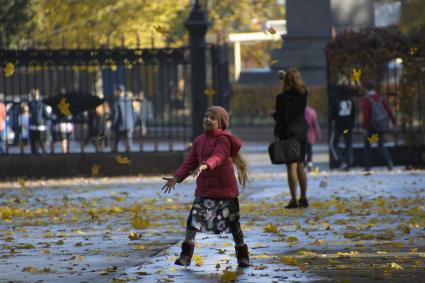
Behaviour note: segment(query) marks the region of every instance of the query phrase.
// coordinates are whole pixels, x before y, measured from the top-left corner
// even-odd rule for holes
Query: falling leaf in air
[[[132,162],[127,158],[129,157],[125,157],[123,156],[117,155],[116,157],[116,161],[118,164],[125,165],[129,164]]]
[[[154,25],[152,26],[155,31],[156,32],[162,35],[168,37],[166,38],[170,38],[170,36],[166,29],[163,27],[159,25],[156,26]]]
[[[91,167],[91,172],[93,177],[97,176],[98,175],[99,175],[100,170],[100,166],[96,163],[97,164],[93,164]]]
[[[343,134],[345,134],[349,133],[349,129],[344,129],[343,132]]]
[[[206,96],[211,97],[215,95],[216,93],[214,89],[211,89],[209,88],[205,90],[204,93]]]
[[[279,61],[275,59],[270,62],[270,66],[277,64]]]
[[[138,240],[141,238],[141,234],[136,232],[130,232],[129,236],[128,237],[131,241]]]
[[[5,69],[4,67],[5,76],[8,77],[12,76],[15,70],[14,65],[11,63],[7,63]]]
[[[61,98],[60,102],[57,105],[58,108],[63,115],[68,116],[72,115],[72,114],[69,109],[70,105],[71,104],[66,102],[66,98],[64,97],[65,98]]]
[[[317,166],[316,165],[314,172],[313,171],[314,175],[318,175],[320,171],[320,168]]]
[[[268,223],[264,228],[264,232],[267,233],[277,233],[277,227],[272,223]]]
[[[362,72],[360,68],[354,68],[352,71],[351,80],[355,83],[360,83],[360,79]]]
[[[273,35],[276,34],[276,30],[272,27],[268,27],[270,28],[267,28],[267,32]]]
[[[376,134],[373,134],[369,137],[367,138],[370,144],[375,144],[379,141],[379,137],[378,134],[374,133]]]
[[[193,259],[196,264],[196,266],[201,266],[203,263],[203,257],[199,255],[195,255],[194,254]]]
[[[230,282],[235,281],[237,276],[237,272],[225,270],[224,269],[223,273],[220,278],[220,282],[222,283],[226,282]]]
[[[411,47],[409,50],[409,54],[412,56],[417,52],[418,48],[416,47]]]
[[[26,180],[24,178],[20,177],[19,178],[18,176],[17,181],[21,187],[21,188],[25,188],[26,184]]]

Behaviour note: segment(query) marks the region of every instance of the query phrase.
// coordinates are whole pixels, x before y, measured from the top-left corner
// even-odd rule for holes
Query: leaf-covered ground
[[[0,280],[68,282],[120,282],[129,281],[152,282],[211,282],[236,280],[242,282],[266,282],[324,280],[329,279],[344,282],[360,282],[374,280],[401,282],[419,281],[425,279],[425,171],[380,171],[367,177],[360,172],[317,172],[309,175],[309,193],[311,206],[307,209],[287,210],[283,208],[288,200],[287,187],[282,167],[253,167],[253,182],[240,194],[241,220],[246,242],[250,247],[253,267],[243,270],[237,270],[232,240],[228,235],[222,236],[200,235],[192,267],[184,268],[173,265],[184,233],[185,220],[191,204],[194,186],[193,180],[177,185],[177,189],[167,196],[159,192],[163,182],[159,177],[142,178],[80,179],[30,182],[22,179],[0,185]]]

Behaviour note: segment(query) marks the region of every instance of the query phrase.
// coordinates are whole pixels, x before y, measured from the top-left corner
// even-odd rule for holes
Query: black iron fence
[[[2,133],[3,150],[7,153],[17,153],[42,152],[51,153],[66,152],[126,151],[160,150],[164,147],[170,149],[183,149],[190,136],[191,119],[190,70],[188,48],[181,48],[139,49],[44,50],[0,50],[0,65],[4,66],[0,71],[0,95],[6,106],[7,112],[6,125]],[[105,101],[100,105],[86,111],[63,116],[58,105],[49,105],[45,103],[50,97],[61,95],[97,96]],[[36,124],[30,117],[38,111],[35,101],[38,94],[44,113]],[[119,126],[125,120],[133,125]],[[33,142],[38,139],[42,142],[34,147]],[[119,145],[115,146],[118,137]],[[39,137],[33,133],[38,131]]]
[[[132,151],[184,150],[191,137],[192,111],[190,47],[179,48],[116,49],[0,50],[0,65],[4,66],[0,71],[0,101],[5,101],[7,112],[6,125],[2,133],[1,150],[10,154],[39,153],[66,153]],[[228,69],[227,46],[208,45],[205,49],[206,55],[207,86],[215,91],[215,95],[209,98],[209,104],[230,105],[228,77]],[[87,96],[95,96],[102,99],[103,103],[69,115],[63,115],[58,103],[47,103],[56,97],[66,97],[65,103],[72,103],[73,95],[83,98],[77,103],[84,104]],[[38,116],[40,121],[35,123],[31,117]],[[40,103],[34,102],[39,94]]]

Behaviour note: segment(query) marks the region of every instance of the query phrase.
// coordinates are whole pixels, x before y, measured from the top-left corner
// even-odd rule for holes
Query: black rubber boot
[[[235,246],[236,255],[239,267],[249,267],[250,265],[249,254],[248,250],[248,246],[245,244],[244,244],[240,246]]]
[[[182,245],[182,249],[180,257],[175,261],[176,266],[177,265],[186,266],[190,266],[192,257],[193,256],[195,244],[193,243],[183,242]]]

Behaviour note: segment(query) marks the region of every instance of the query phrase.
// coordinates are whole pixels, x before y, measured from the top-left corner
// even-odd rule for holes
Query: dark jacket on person
[[[113,118],[112,125],[115,131],[121,131],[134,130],[135,116],[131,100],[125,97],[121,97],[117,99],[113,105]]]
[[[274,134],[281,139],[295,138],[301,140],[305,140],[306,138],[308,126],[305,117],[305,108],[307,104],[307,98],[308,94],[307,91],[302,94],[294,89],[290,89],[280,94],[276,97],[276,110],[273,116],[276,121],[275,125]]]
[[[355,103],[347,87],[340,87],[338,94],[335,98],[331,104],[331,119],[335,121],[335,127],[338,129],[351,129],[354,127],[355,119]]]
[[[45,104],[41,101],[37,100],[33,100],[28,102],[30,116],[29,121],[29,125],[32,126],[41,126],[46,125],[47,120],[49,117]]]

